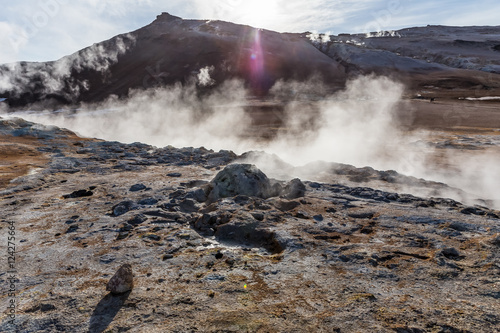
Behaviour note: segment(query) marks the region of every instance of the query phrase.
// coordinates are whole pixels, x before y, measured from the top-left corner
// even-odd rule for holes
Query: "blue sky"
[[[85,47],[112,37],[118,34],[134,30],[150,23],[163,11],[185,18],[200,19],[219,19],[284,32],[301,32],[313,30],[335,34],[397,29],[430,24],[453,25],[500,25],[500,0],[465,1],[461,0],[443,0],[439,1],[419,0],[356,0],[352,1],[334,0],[183,0],[156,1],[152,0],[24,0],[18,1],[0,0],[0,63],[20,61],[42,61],[55,60]]]

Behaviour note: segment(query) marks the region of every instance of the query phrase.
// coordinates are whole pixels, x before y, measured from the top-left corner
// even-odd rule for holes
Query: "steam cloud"
[[[307,82],[277,82],[270,92],[277,104],[285,103],[284,110],[270,115],[279,118],[283,125],[271,140],[264,141],[255,134],[256,128],[254,121],[245,110],[250,99],[242,81],[234,80],[225,82],[207,96],[197,94],[196,83],[132,92],[127,100],[112,98],[98,105],[84,105],[77,114],[55,116],[53,112],[34,112],[21,115],[29,120],[69,128],[84,136],[124,142],[143,142],[160,147],[171,145],[179,147],[204,147],[214,149],[228,149],[240,153],[253,150],[261,150],[277,155],[286,162],[297,166],[320,160],[352,164],[359,167],[368,166],[381,170],[395,170],[404,174],[443,182],[487,199],[498,199],[500,184],[496,176],[500,171],[500,158],[483,153],[473,160],[455,154],[442,157],[446,164],[453,164],[454,170],[432,167],[437,150],[424,143],[430,141],[426,132],[407,132],[398,119],[401,110],[409,110],[402,97],[405,87],[384,77],[360,77],[348,83],[344,90],[324,98],[327,90],[318,79],[313,78]],[[276,171],[275,163],[267,165],[266,159],[253,161],[266,172]],[[199,74],[197,83],[210,82],[210,68],[204,68]],[[309,175],[323,171],[310,166]]]
[[[72,55],[64,57],[51,63],[42,64],[36,63],[13,63],[0,66],[0,93],[8,92],[13,97],[18,97],[23,93],[29,91],[35,91],[41,87],[44,87],[40,94],[47,95],[56,93],[60,93],[66,89],[65,97],[69,100],[74,100],[81,92],[90,89],[88,81],[77,81],[71,78],[72,71],[80,72],[84,70],[94,70],[105,73],[113,63],[117,62],[118,56],[124,54],[128,48],[135,43],[135,38],[131,35],[126,35],[123,37],[118,37],[115,41],[96,44]]]

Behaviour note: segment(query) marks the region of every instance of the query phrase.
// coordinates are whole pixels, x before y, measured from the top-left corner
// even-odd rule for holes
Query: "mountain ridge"
[[[184,85],[197,84],[203,69],[208,81],[197,86],[202,92],[231,79],[242,79],[254,96],[265,97],[272,86],[279,80],[304,81],[317,75],[334,91],[342,89],[348,79],[356,76],[373,74],[389,76],[406,83],[411,94],[415,95],[426,86],[434,86],[455,98],[467,90],[473,90],[477,98],[500,89],[500,53],[495,47],[500,48],[500,27],[457,27],[435,26],[408,28],[395,31],[365,34],[343,34],[328,36],[328,41],[318,41],[312,33],[281,33],[223,21],[201,20],[188,20],[164,12],[151,23],[134,31],[118,35],[55,61],[40,63],[23,62],[0,66],[0,95],[10,107],[20,107],[39,102],[60,105],[75,105],[102,101],[114,95],[124,99],[131,90],[156,88],[180,83]],[[452,90],[449,84],[450,80],[457,84]]]

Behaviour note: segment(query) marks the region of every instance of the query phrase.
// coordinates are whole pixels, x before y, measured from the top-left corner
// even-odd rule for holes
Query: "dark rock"
[[[248,203],[250,199],[251,198],[245,195],[237,195],[234,199],[235,203],[243,205],[244,204]]]
[[[127,221],[130,225],[135,226],[140,224],[146,221],[147,221],[148,217],[143,214],[139,214],[137,215],[136,215],[132,218]]]
[[[290,211],[294,209],[299,206],[300,206],[300,203],[296,201],[281,200],[277,200],[279,201],[274,202],[274,206],[280,210],[283,211]]]
[[[397,327],[394,329],[396,333],[424,333],[427,331],[418,328],[404,327]]]
[[[142,236],[144,238],[150,239],[154,241],[160,241],[161,239],[161,237],[155,234],[151,233],[147,233]]]
[[[322,215],[320,214],[318,215],[313,216],[313,219],[318,222],[322,222],[324,219]]]
[[[163,255],[162,259],[163,261],[171,259],[174,257],[172,254],[166,254],[164,255]]]
[[[208,182],[203,180],[193,180],[186,183],[182,183],[180,184],[188,188],[193,188],[202,186],[208,184]]]
[[[294,179],[287,183],[286,185],[283,189],[281,193],[281,196],[288,199],[294,199],[299,198],[304,196],[306,191],[306,187],[303,182],[299,179]]]
[[[79,229],[78,225],[72,225],[67,229],[66,233],[70,233],[75,232]]]
[[[217,174],[210,184],[212,188],[209,195],[209,200],[213,202],[221,198],[232,197],[239,195],[244,195],[252,197],[268,198],[273,194],[270,180],[265,174],[253,165],[247,164],[232,164],[223,169],[222,171]]]
[[[441,254],[447,258],[452,260],[456,260],[460,258],[460,254],[457,249],[453,248],[444,248],[441,252]]]
[[[453,223],[452,221],[448,227],[451,229],[462,232],[471,231],[473,231],[477,228],[473,225],[468,223],[455,221]]]
[[[144,190],[147,188],[144,184],[142,184],[138,183],[140,184],[136,184],[130,187],[129,191],[134,192],[136,192]]]
[[[118,270],[115,274],[109,281],[106,286],[106,290],[111,292],[113,294],[122,294],[132,290],[134,285],[132,268],[130,264],[123,264]]]
[[[167,174],[168,177],[177,178],[182,177],[182,174],[181,173],[173,172],[175,173],[171,173]]]
[[[317,189],[321,188],[321,184],[315,182],[311,182],[307,184],[312,188]]]
[[[40,305],[40,311],[42,312],[46,312],[51,311],[57,309],[55,308],[57,307],[52,304],[48,304],[44,303]]]
[[[190,199],[185,199],[179,203],[180,210],[185,213],[189,213],[198,212],[199,208],[197,203],[194,200]]]
[[[216,254],[215,252],[215,258],[217,259],[221,259],[223,258],[223,254],[219,251],[218,250]]]
[[[123,232],[119,232],[116,238],[117,240],[121,240],[127,238],[129,236],[129,232],[125,231],[121,231]]]
[[[135,209],[137,206],[133,201],[127,200],[128,201],[123,201],[112,207],[112,216],[114,216],[116,217],[124,214],[131,210]]]
[[[190,192],[195,200],[200,203],[207,201],[208,197],[206,191],[202,188],[200,188],[191,192]]]
[[[467,207],[459,211],[463,214],[471,215],[478,215],[482,216],[486,215],[486,211],[484,209],[477,207]]]
[[[129,224],[127,224],[123,225],[120,229],[119,227],[119,232],[127,232],[133,229],[133,226]]]
[[[72,194],[63,195],[63,198],[67,199],[72,198],[90,197],[91,196],[94,194],[92,191],[86,190],[78,190],[71,193]]]
[[[228,223],[218,226],[216,230],[215,235],[219,240],[242,246],[262,247],[272,253],[281,253],[284,249],[283,244],[280,243],[274,232],[261,226],[259,222],[250,217],[241,216],[233,219]]]
[[[116,258],[115,256],[108,254],[104,254],[106,255],[101,256],[99,260],[101,263],[108,264],[114,261]]]
[[[264,214],[260,213],[259,213],[254,212],[250,214],[255,218],[255,219],[259,221],[263,221],[265,217]]]
[[[498,235],[492,239],[491,242],[494,245],[498,247],[500,247],[500,235]]]
[[[302,219],[310,219],[310,217],[307,213],[302,211],[298,211],[295,215],[295,217]]]
[[[143,205],[150,206],[154,205],[158,203],[158,200],[154,198],[146,198],[141,200],[137,203],[140,205]]]
[[[349,212],[347,215],[352,218],[365,219],[371,219],[375,215],[374,212]]]

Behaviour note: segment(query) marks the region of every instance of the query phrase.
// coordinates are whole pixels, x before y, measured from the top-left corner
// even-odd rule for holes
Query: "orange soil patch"
[[[4,136],[0,138],[0,189],[6,188],[12,180],[18,177],[26,175],[32,170],[36,168],[43,168],[49,159],[36,149],[40,144],[36,138],[16,137],[8,136]]]

